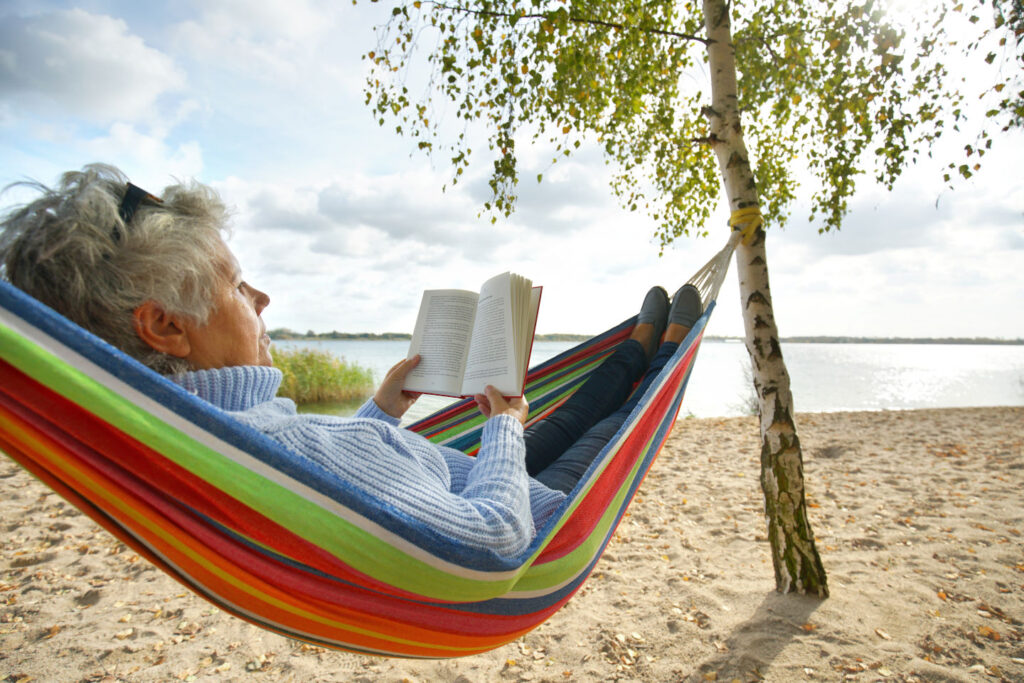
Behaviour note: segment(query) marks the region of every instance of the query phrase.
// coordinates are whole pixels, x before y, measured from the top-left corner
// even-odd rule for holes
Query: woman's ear
[[[138,306],[133,313],[133,321],[135,332],[144,343],[153,349],[175,357],[184,358],[192,352],[187,333],[178,316],[172,315],[165,311],[159,303],[149,300]]]

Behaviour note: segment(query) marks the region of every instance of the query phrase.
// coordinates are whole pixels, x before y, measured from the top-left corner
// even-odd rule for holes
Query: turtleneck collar
[[[266,366],[235,366],[216,369],[195,371],[167,376],[170,380],[222,410],[235,412],[248,410],[259,404],[267,402],[274,398],[283,378],[281,371],[275,368]]]

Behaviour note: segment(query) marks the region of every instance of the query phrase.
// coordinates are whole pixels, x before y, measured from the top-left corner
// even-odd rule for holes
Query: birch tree
[[[802,458],[787,371],[782,357],[768,277],[767,227],[783,225],[797,196],[810,203],[810,218],[822,232],[839,228],[860,179],[868,175],[890,189],[902,170],[928,151],[944,133],[963,138],[962,150],[948,160],[945,183],[968,178],[978,169],[997,132],[1024,124],[1020,0],[967,0],[918,6],[901,24],[874,0],[842,0],[838,3],[795,0],[453,0],[420,0],[394,5],[390,21],[378,29],[378,47],[365,56],[373,64],[366,100],[382,124],[412,138],[419,149],[451,161],[453,185],[461,180],[476,155],[490,160],[492,198],[483,206],[493,219],[513,212],[520,178],[515,145],[525,142],[543,143],[553,150],[552,164],[586,145],[600,145],[613,170],[612,189],[628,210],[648,212],[657,226],[655,236],[662,249],[682,235],[703,234],[723,188],[734,223],[746,236],[735,253],[748,349],[759,406],[762,477],[766,517],[778,591],[828,596],[827,580],[806,511]],[[984,78],[965,81],[947,67],[947,59],[962,52],[988,70]],[[469,142],[483,134],[488,150],[473,150]],[[809,193],[799,183],[811,177]]]

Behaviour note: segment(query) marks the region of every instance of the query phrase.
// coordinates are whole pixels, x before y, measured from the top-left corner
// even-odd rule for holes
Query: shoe
[[[691,329],[703,312],[702,300],[698,289],[690,284],[685,284],[674,295],[668,315],[668,324],[678,324]]]
[[[667,319],[669,308],[669,300],[666,290],[659,286],[655,286],[650,289],[646,295],[640,311],[637,317],[637,324],[648,323],[653,325],[655,330],[651,344],[645,349],[648,360],[653,357],[660,343],[661,338],[667,326]]]

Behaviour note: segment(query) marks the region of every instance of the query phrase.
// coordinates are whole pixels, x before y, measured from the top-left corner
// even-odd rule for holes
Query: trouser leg
[[[619,430],[649,386],[678,348],[678,344],[667,342],[662,344],[644,376],[643,380],[629,400],[623,403],[621,407],[589,429],[549,465],[534,475],[537,480],[552,489],[569,493],[589,467],[596,456]],[[529,458],[529,442],[526,450]]]
[[[619,408],[626,400],[647,364],[642,344],[633,340],[625,340],[591,375],[575,393],[549,416],[529,427],[525,433],[527,471],[531,476],[543,470],[561,455],[589,429]]]

